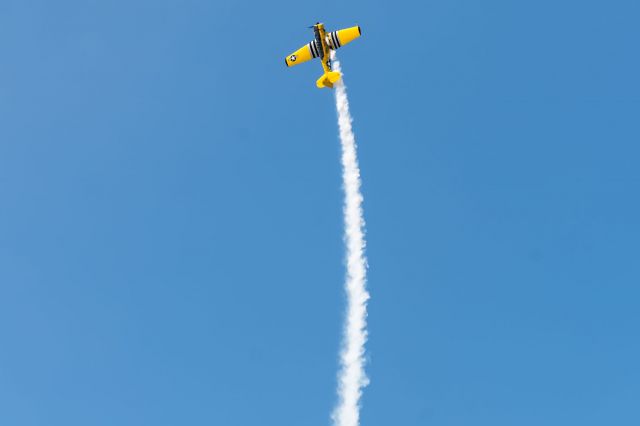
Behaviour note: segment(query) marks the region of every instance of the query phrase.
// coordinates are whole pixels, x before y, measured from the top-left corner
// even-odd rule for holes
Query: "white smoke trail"
[[[345,320],[343,341],[340,358],[341,367],[338,379],[338,403],[331,418],[336,426],[359,426],[359,402],[363,389],[368,383],[364,368],[365,361],[364,356],[367,334],[366,325],[368,293],[366,289],[366,267],[364,229],[360,173],[357,157],[357,149],[351,123],[352,123],[345,86],[342,79],[336,85],[336,104],[342,153],[343,184],[345,193],[344,198],[344,211],[346,254],[347,269],[345,286],[347,295],[347,311]],[[341,71],[339,62],[332,56],[335,71]]]

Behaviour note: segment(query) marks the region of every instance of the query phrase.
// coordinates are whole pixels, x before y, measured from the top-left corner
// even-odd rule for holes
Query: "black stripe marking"
[[[336,44],[337,48],[341,47],[341,46],[337,31],[334,31],[332,34],[334,38],[335,41],[333,42]]]

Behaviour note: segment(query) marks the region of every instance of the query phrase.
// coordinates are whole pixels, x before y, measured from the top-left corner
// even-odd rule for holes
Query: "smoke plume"
[[[360,172],[357,157],[357,148],[351,124],[352,120],[345,86],[342,79],[335,86],[336,105],[342,154],[341,158],[344,193],[344,205],[343,209],[345,229],[344,239],[346,246],[346,275],[345,288],[347,296],[347,307],[340,358],[340,371],[338,377],[338,402],[333,412],[332,417],[335,426],[359,426],[359,402],[363,388],[369,383],[364,370],[365,358],[365,343],[367,339],[366,325],[368,293],[366,289],[366,278],[367,264],[365,256],[364,220],[363,216]],[[334,70],[341,72],[339,61],[333,60]]]

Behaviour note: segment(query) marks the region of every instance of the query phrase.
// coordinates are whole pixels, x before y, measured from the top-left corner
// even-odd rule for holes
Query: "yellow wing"
[[[326,38],[326,42],[330,49],[335,50],[342,46],[347,44],[357,38],[361,35],[361,30],[359,26],[355,26],[348,28],[344,29],[327,33]]]
[[[322,47],[317,46],[317,44],[315,40],[305,45],[285,58],[285,62],[288,67],[296,65],[310,60],[322,55]]]

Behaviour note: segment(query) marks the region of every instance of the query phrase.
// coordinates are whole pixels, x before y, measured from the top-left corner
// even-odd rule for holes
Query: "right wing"
[[[285,62],[288,67],[296,65],[305,62],[322,55],[322,47],[317,45],[316,41],[314,40],[299,49],[285,58]]]

